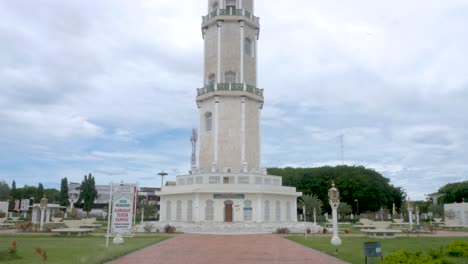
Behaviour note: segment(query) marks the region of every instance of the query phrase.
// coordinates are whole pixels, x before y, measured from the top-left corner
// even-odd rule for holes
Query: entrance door
[[[229,200],[224,202],[225,206],[224,211],[224,221],[227,222],[233,222],[233,202]]]

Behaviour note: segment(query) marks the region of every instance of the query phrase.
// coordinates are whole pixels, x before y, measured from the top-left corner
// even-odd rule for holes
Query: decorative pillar
[[[293,200],[293,210],[292,208],[294,217],[293,221],[296,222],[297,222],[297,200],[295,197]]]
[[[219,21],[217,22],[218,30],[218,41],[217,60],[217,83],[221,83],[221,43],[222,25],[223,21]],[[217,88],[217,85],[215,85],[215,88]]]
[[[239,22],[240,26],[240,83],[244,83],[244,28],[245,24],[244,20]]]
[[[165,210],[167,205],[165,203],[164,195],[163,197],[161,194],[160,199],[160,204],[159,217],[159,221],[161,222],[166,220],[166,210]]]
[[[419,207],[417,206],[415,207],[416,219],[416,225],[419,226],[419,215],[420,211],[419,213]]]
[[[214,155],[211,172],[215,173],[217,171],[218,157],[218,147],[219,119],[219,96],[216,96],[215,98],[214,115],[213,120],[214,118],[214,138],[213,136],[214,144]]]
[[[245,156],[246,144],[246,138],[245,132],[246,123],[245,125],[246,119],[245,121],[246,114],[245,107],[246,109],[245,102],[245,96],[242,96],[241,99],[241,160],[242,172],[246,173],[248,169],[247,168],[247,164]]]
[[[317,224],[316,221],[316,209],[314,206],[313,210],[314,224],[316,225]]]
[[[328,194],[329,199],[329,203],[332,209],[333,229],[333,236],[330,243],[336,247],[336,249],[335,254],[338,250],[337,246],[341,245],[341,240],[338,235],[337,213],[337,209],[339,204],[339,194],[338,190],[335,186],[334,181],[332,184],[332,188],[329,189]]]
[[[45,223],[49,223],[50,222],[51,212],[51,208],[46,208],[46,216]]]
[[[194,207],[195,211],[194,220],[195,222],[199,222],[199,209],[200,205],[199,207],[200,199],[200,195],[197,191],[197,193],[195,193],[195,203]]]
[[[48,199],[44,196],[41,200],[40,203],[40,208],[41,212],[40,219],[40,229],[41,231],[45,230],[43,228],[44,222],[45,212],[47,208]]]
[[[257,214],[256,212],[257,218],[257,222],[263,222],[263,205],[263,199],[262,194],[257,194]]]

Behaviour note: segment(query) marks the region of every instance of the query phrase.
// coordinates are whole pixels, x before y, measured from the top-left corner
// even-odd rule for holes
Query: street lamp
[[[356,205],[356,215],[359,215],[359,208],[358,199],[355,199]]]
[[[157,174],[161,176],[161,190],[162,192],[163,182],[164,176],[168,175],[168,174],[162,171],[159,173]]]
[[[337,210],[339,203],[339,192],[337,188],[335,186],[334,182],[332,182],[332,186],[328,191],[328,193],[329,203],[332,209],[333,229],[333,235],[330,243],[336,247],[335,255],[338,251],[338,246],[341,245],[341,240],[338,236],[337,212]]]
[[[409,218],[409,229],[412,230],[413,221],[412,220],[412,216],[413,206],[409,197],[408,196],[407,203],[407,207]]]

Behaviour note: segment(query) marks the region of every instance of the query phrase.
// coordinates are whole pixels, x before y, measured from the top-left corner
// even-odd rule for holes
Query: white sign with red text
[[[112,198],[111,227],[111,233],[114,235],[129,236],[133,236],[133,223],[135,211],[136,202],[137,194],[137,188],[135,184],[128,184],[122,185],[114,185]]]

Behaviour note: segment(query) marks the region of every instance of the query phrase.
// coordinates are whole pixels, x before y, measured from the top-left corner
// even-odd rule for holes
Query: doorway
[[[224,222],[233,222],[233,202],[229,200],[228,200],[224,202],[225,207],[224,208]]]

